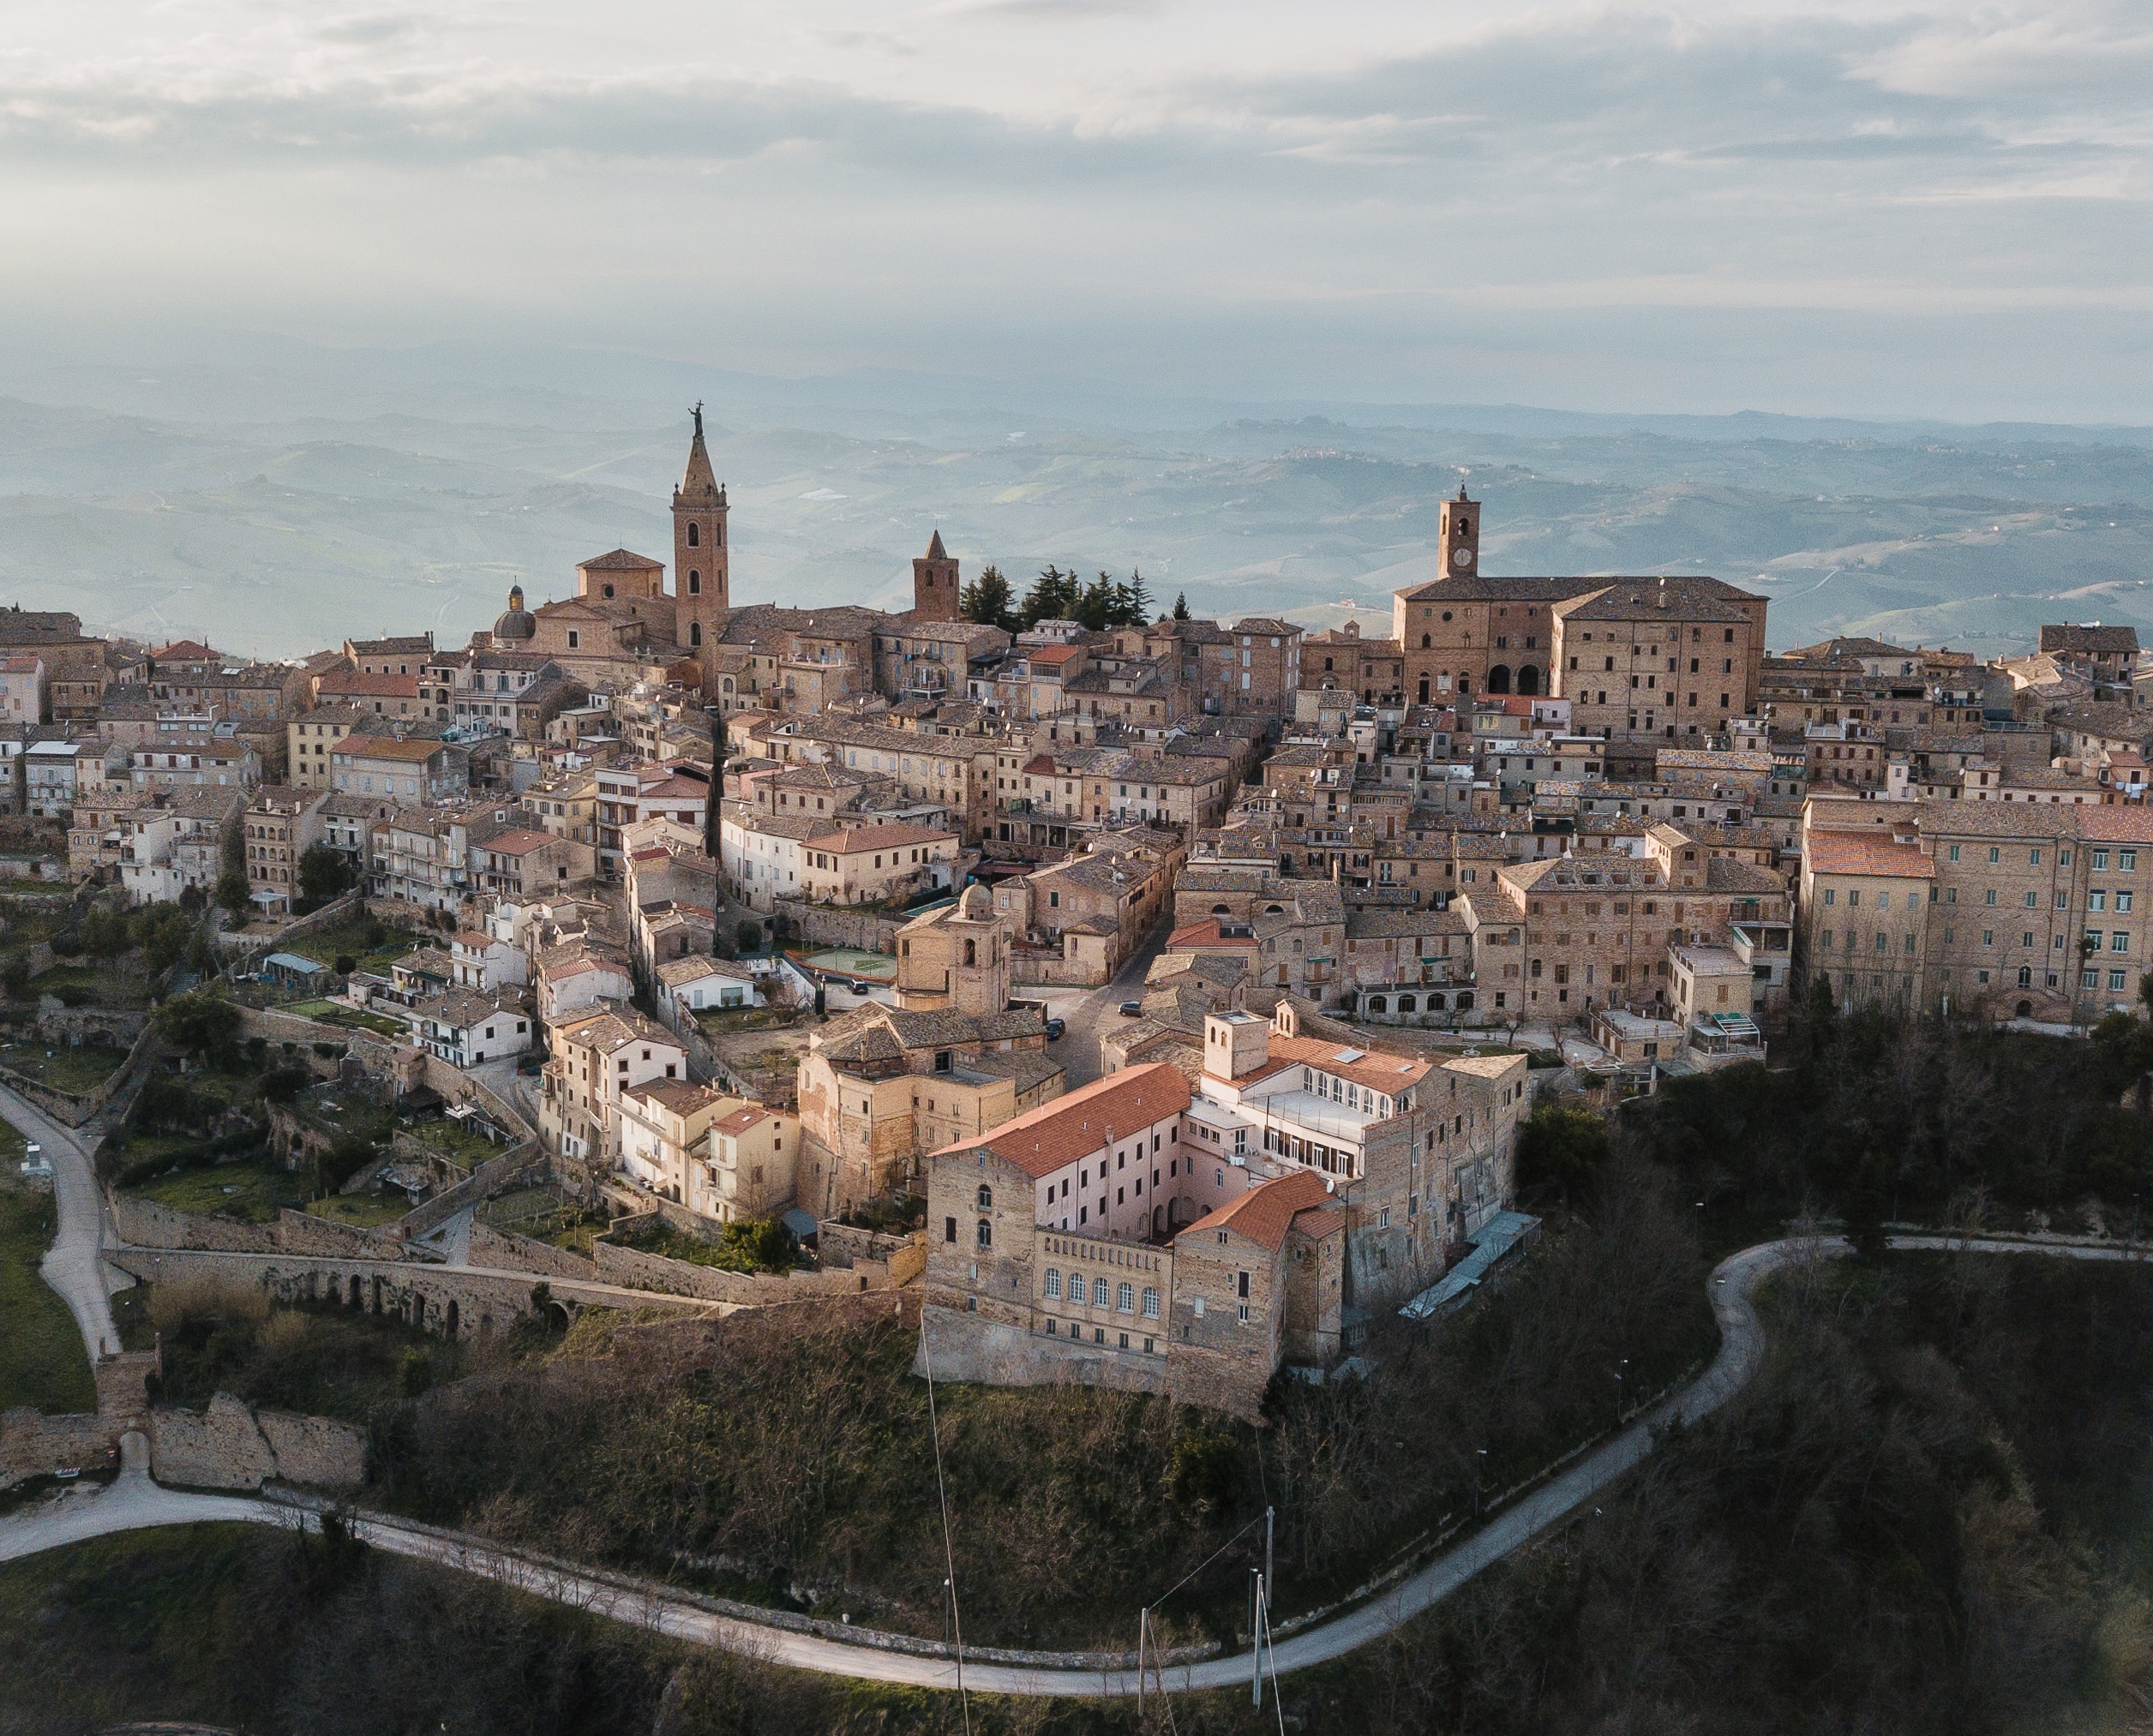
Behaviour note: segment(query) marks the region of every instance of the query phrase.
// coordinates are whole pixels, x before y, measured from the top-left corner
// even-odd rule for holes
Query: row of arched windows
[[[1105,1277],[1094,1278],[1088,1284],[1082,1273],[1071,1272],[1068,1276],[1066,1300],[1073,1304],[1104,1309],[1112,1307],[1117,1313],[1135,1314],[1139,1303],[1135,1285],[1125,1281],[1114,1285]],[[1059,1269],[1049,1267],[1044,1276],[1044,1296],[1050,1300],[1064,1300],[1064,1278]],[[1155,1286],[1145,1286],[1141,1296],[1143,1318],[1157,1320],[1160,1314],[1160,1293]]]

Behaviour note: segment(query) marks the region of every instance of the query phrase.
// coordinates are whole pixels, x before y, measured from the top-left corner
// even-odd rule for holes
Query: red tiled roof
[[[1388,1051],[1363,1050],[1329,1039],[1280,1036],[1274,1033],[1268,1040],[1268,1064],[1236,1077],[1236,1085],[1245,1085],[1290,1067],[1311,1067],[1387,1095],[1394,1095],[1418,1083],[1436,1064],[1429,1059]],[[1351,1052],[1356,1059],[1341,1058]]]
[[[219,655],[207,646],[199,642],[181,640],[156,650],[151,654],[153,659],[164,661],[202,662],[219,661]]]
[[[1030,662],[1051,666],[1058,666],[1073,659],[1081,654],[1082,647],[1065,644],[1046,646],[1027,650],[1026,655]]]
[[[1275,1253],[1281,1246],[1297,1214],[1322,1206],[1330,1196],[1323,1180],[1313,1171],[1301,1170],[1259,1184],[1178,1233],[1177,1240],[1201,1230],[1230,1230]]]
[[[817,835],[809,841],[814,847],[825,848],[838,853],[857,853],[867,851],[895,848],[951,840],[957,835],[951,831],[913,825],[907,823],[887,823],[847,830],[842,833]]]
[[[736,1135],[771,1117],[771,1111],[758,1106],[749,1106],[736,1111],[714,1124],[714,1130],[733,1135]]]
[[[597,571],[633,571],[663,570],[663,563],[633,553],[623,548],[617,548],[608,553],[578,563],[579,567]]]
[[[333,745],[333,754],[338,757],[363,759],[382,759],[422,764],[442,746],[441,743],[417,739],[399,740],[391,737],[351,734]]]
[[[986,1135],[944,1148],[949,1153],[986,1148],[1039,1179],[1108,1144],[1110,1136],[1118,1140],[1188,1110],[1191,1098],[1188,1081],[1175,1067],[1160,1062],[1115,1073],[1002,1124]]]
[[[477,847],[501,854],[522,855],[555,841],[550,834],[524,829],[504,832],[485,840]]]
[[[1808,868],[1813,873],[1895,877],[1934,878],[1934,863],[1916,846],[1861,832],[1817,831],[1810,833],[1806,844]]]
[[[2138,804],[2087,805],[2076,811],[2081,838],[2103,842],[2153,844],[2153,810]]]

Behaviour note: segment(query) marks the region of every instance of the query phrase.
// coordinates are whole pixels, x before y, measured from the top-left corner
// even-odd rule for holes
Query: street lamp
[[[1482,1507],[1483,1476],[1485,1461],[1488,1457],[1488,1449],[1478,1449],[1474,1469],[1474,1515],[1476,1519],[1480,1517]]]
[[[1616,1416],[1616,1425],[1619,1429],[1622,1418],[1624,1380],[1628,1359],[1622,1359],[1614,1374],[1617,1390],[1617,1400]]]

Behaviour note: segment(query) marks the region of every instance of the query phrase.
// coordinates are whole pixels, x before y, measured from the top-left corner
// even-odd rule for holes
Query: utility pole
[[[1268,1586],[1274,1583],[1274,1507],[1267,1506],[1265,1523],[1266,1529],[1264,1583]]]

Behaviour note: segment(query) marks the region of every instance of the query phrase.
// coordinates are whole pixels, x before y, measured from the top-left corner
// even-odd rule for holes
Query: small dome
[[[527,641],[536,637],[536,618],[525,608],[522,587],[513,586],[509,594],[507,611],[498,617],[492,628],[492,637],[497,641]]]
[[[992,895],[984,885],[975,883],[965,889],[960,899],[959,915],[963,920],[987,922],[993,916]]]

